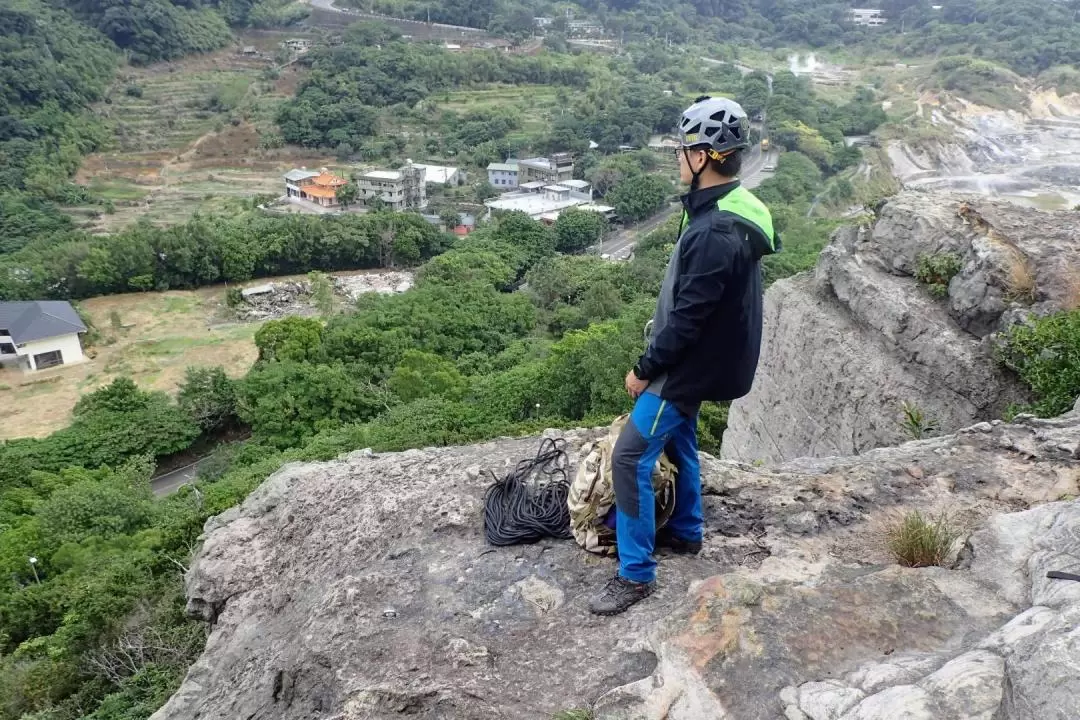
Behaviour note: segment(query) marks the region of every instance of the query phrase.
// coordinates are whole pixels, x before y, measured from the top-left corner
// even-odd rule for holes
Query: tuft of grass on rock
[[[911,439],[917,440],[932,436],[938,429],[937,422],[917,405],[903,400],[901,407],[901,414],[900,427]]]
[[[886,530],[886,542],[889,551],[899,565],[913,568],[935,566],[942,566],[948,556],[952,545],[959,536],[959,532],[951,527],[945,514],[935,518],[924,517],[919,511],[913,511],[896,520]]]

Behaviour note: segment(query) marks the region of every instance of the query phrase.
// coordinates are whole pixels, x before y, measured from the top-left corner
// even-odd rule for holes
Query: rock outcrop
[[[723,458],[745,461],[780,462],[798,457],[854,454],[908,440],[901,423],[901,404],[912,403],[945,432],[1000,416],[1008,404],[1025,399],[1017,381],[993,360],[993,334],[1030,313],[1038,314],[1080,305],[1080,226],[1074,213],[1048,213],[997,202],[906,191],[884,204],[871,226],[841,228],[821,254],[814,272],[775,283],[767,292],[761,365],[751,394],[733,403],[723,441]],[[962,265],[948,286],[947,298],[935,298],[915,277],[920,257],[955,255]]]
[[[188,609],[214,623],[205,652],[154,720],[315,719],[548,719],[558,710],[590,706],[599,720],[806,720],[968,719],[1051,720],[1080,717],[1080,583],[1045,579],[1047,569],[1080,572],[1080,479],[1080,410],[1055,421],[1022,417],[1014,424],[982,423],[956,434],[844,458],[803,459],[768,470],[702,456],[708,534],[700,557],[664,556],[658,593],[619,617],[590,617],[584,599],[614,571],[614,562],[586,554],[567,540],[495,549],[482,542],[482,497],[489,478],[536,452],[537,437],[375,456],[361,452],[328,463],[286,466],[241,505],[206,523],[204,542],[187,575]],[[956,524],[974,531],[956,546],[955,568],[903,569],[891,563],[882,545],[882,523],[908,508],[950,512]],[[572,463],[575,449],[597,431],[566,433]]]

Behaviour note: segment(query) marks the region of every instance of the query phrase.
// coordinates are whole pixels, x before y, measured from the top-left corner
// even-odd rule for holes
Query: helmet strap
[[[689,148],[684,147],[683,151],[686,156],[687,163],[691,170],[692,176],[692,180],[690,190],[695,191],[699,189],[700,177],[704,172],[708,164],[708,159],[699,171],[694,171],[690,163],[688,152]],[[716,161],[721,161],[736,151],[732,150],[722,153],[710,148],[706,152],[707,157]]]
[[[690,148],[684,146],[682,150],[687,163],[687,167],[690,169],[692,176],[692,180],[690,186],[690,191],[693,192],[699,189],[700,177],[703,173],[707,165],[707,161],[699,170],[694,170],[690,160],[689,152]]]

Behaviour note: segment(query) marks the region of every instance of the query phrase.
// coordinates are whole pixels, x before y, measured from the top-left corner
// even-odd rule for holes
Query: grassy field
[[[223,310],[223,287],[212,287],[193,291],[117,295],[87,300],[81,304],[102,336],[101,342],[87,349],[88,362],[27,375],[12,369],[0,370],[0,400],[8,410],[8,419],[0,428],[0,439],[31,436],[41,437],[69,423],[71,410],[80,396],[123,375],[131,376],[140,386],[169,392],[174,391],[189,365],[223,366],[231,376],[241,376],[258,356],[252,340],[259,325],[229,322]]]
[[[239,322],[225,304],[225,285],[218,285],[191,291],[171,291],[159,293],[134,293],[95,298],[79,302],[100,338],[89,346],[84,338],[87,362],[29,374],[13,369],[0,368],[0,401],[7,410],[8,420],[0,426],[0,440],[22,437],[40,437],[68,425],[72,409],[80,396],[123,376],[131,377],[140,387],[173,393],[181,383],[188,366],[222,366],[231,378],[242,377],[258,358],[253,337],[263,322]],[[246,286],[305,280],[305,274],[251,280]],[[382,274],[377,270],[356,270],[329,273],[341,277]],[[338,295],[335,312],[343,312],[352,306],[350,298]]]

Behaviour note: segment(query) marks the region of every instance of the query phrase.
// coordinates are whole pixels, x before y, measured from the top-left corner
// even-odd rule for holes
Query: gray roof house
[[[71,304],[65,301],[18,301],[14,302],[0,302],[0,362],[13,362],[25,371],[33,371],[64,364],[70,364],[82,361],[83,357],[79,335],[88,330]]]
[[[287,182],[295,183],[304,180],[310,179],[316,177],[320,174],[318,171],[312,171],[305,169],[293,169],[286,173],[284,177]]]

